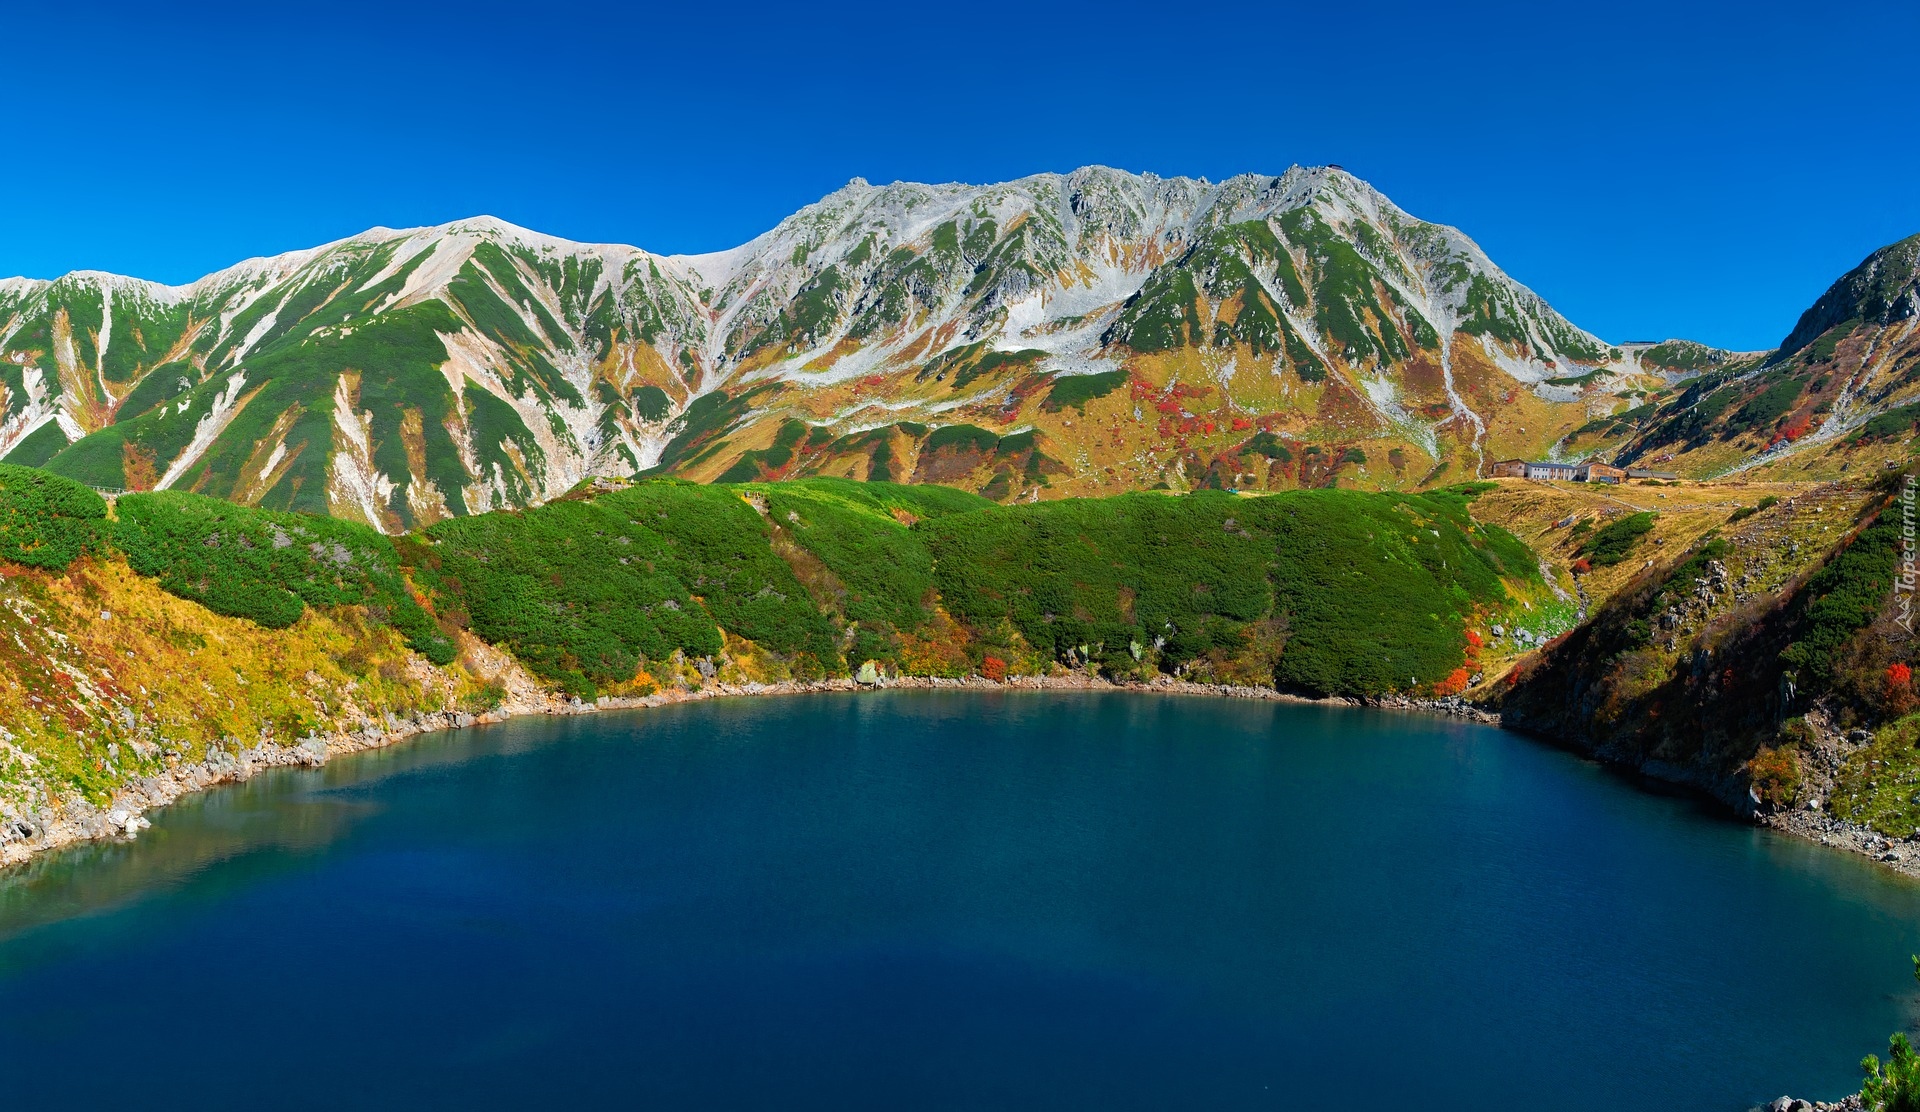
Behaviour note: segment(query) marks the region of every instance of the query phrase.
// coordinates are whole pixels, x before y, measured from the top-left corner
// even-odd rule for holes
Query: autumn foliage
[[[1911,686],[1912,670],[1905,662],[1895,662],[1885,670],[1885,699],[1888,711],[1896,717],[1911,712],[1919,701]]]

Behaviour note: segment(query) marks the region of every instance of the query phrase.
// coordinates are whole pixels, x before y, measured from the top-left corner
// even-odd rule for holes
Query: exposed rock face
[[[1777,1098],[1756,1112],[1866,1112],[1865,1106],[1858,1094],[1854,1094],[1836,1102],[1809,1101],[1785,1096]]]

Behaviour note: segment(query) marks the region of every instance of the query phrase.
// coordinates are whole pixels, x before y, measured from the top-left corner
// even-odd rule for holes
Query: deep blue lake
[[[0,877],[0,1069],[9,1108],[942,1108],[1743,1109],[1784,1092],[1829,1099],[1854,1089],[1859,1058],[1920,1017],[1906,955],[1920,951],[1920,888],[1853,859],[1721,819],[1687,798],[1652,794],[1571,756],[1496,729],[1412,715],[1187,697],[919,692],[730,701],[466,730],[219,790],[162,812],[137,843],[78,847]]]

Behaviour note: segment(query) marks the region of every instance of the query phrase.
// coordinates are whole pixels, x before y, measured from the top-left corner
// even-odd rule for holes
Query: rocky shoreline
[[[1429,699],[1393,696],[1365,700],[1339,697],[1311,698],[1264,686],[1205,684],[1163,675],[1147,682],[1118,683],[1081,672],[1046,676],[1015,676],[999,682],[980,677],[882,677],[870,683],[852,678],[736,684],[714,683],[695,690],[671,689],[643,697],[605,697],[589,703],[541,690],[529,683],[514,684],[507,698],[492,711],[477,715],[447,711],[363,721],[357,730],[305,738],[292,744],[264,742],[235,751],[215,750],[204,759],[132,781],[103,806],[78,801],[0,827],[0,868],[17,865],[43,853],[80,841],[133,837],[151,825],[145,814],[195,792],[247,779],[261,771],[284,767],[316,767],[335,757],[391,745],[424,733],[500,722],[532,715],[565,715],[648,708],[718,698],[879,690],[1122,691],[1264,700],[1323,706],[1366,707],[1441,715],[1494,726],[1502,725],[1502,716],[1461,698]],[[1587,752],[1573,746],[1576,752],[1663,782],[1703,791],[1762,826],[1867,858],[1903,874],[1920,879],[1920,838],[1893,840],[1820,811],[1756,811],[1691,769],[1636,764],[1604,752]]]
[[[1802,803],[1790,808],[1765,808],[1751,795],[1752,817],[1758,823],[1823,845],[1864,856],[1905,875],[1920,878],[1920,830],[1906,837],[1890,838],[1871,828],[1836,817],[1828,808],[1837,789],[1839,774],[1848,759],[1873,740],[1871,732],[1862,729],[1840,730],[1823,707],[1814,707],[1804,718],[1812,734],[1812,750],[1803,764]]]
[[[1811,1101],[1783,1096],[1752,1111],[1754,1112],[1866,1112],[1866,1107],[1859,1095],[1854,1094],[1835,1102]]]
[[[1758,824],[1825,846],[1866,857],[1904,875],[1920,879],[1920,838],[1891,839],[1867,827],[1845,821],[1824,813],[1795,810],[1762,815],[1755,818]]]
[[[1818,807],[1772,808],[1763,804],[1743,781],[1691,765],[1641,759],[1631,753],[1607,747],[1592,747],[1519,722],[1507,721],[1508,728],[1598,762],[1664,784],[1689,789],[1715,800],[1732,814],[1758,825],[1827,847],[1861,856],[1905,876],[1920,879],[1920,833],[1904,838],[1889,838],[1866,826],[1841,819]],[[1815,733],[1824,775],[1811,778],[1817,797],[1828,796],[1846,746],[1864,743],[1862,737],[1850,737],[1827,727],[1818,709],[1806,716]]]

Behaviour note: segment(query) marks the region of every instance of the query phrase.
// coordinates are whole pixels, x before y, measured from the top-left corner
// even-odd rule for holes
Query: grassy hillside
[[[124,786],[163,770],[232,754],[265,742],[290,745],[311,734],[342,732],[420,712],[486,709],[499,701],[500,691],[478,668],[428,666],[393,629],[370,622],[357,607],[308,612],[285,629],[270,629],[248,620],[223,616],[165,591],[116,557],[81,557],[62,573],[0,562],[0,823],[24,820],[82,801],[103,805]]]
[[[1632,763],[1677,768],[1735,802],[1751,788],[1766,806],[1790,806],[1799,801],[1801,775],[1820,760],[1819,745],[1852,729],[1878,727],[1913,709],[1908,669],[1912,638],[1898,627],[1894,577],[1900,526],[1891,480],[1868,492],[1822,487],[1734,512],[1722,525],[1640,567],[1583,626],[1510,674],[1502,710],[1508,722]]]
[[[286,628],[296,622],[308,607],[362,606],[378,622],[400,630],[410,647],[438,665],[452,662],[454,643],[437,629],[401,579],[394,546],[387,537],[363,525],[311,515],[272,512],[179,492],[128,495],[118,500],[112,542],[136,572],[157,578],[164,589],[228,616],[247,618],[267,628]]]

